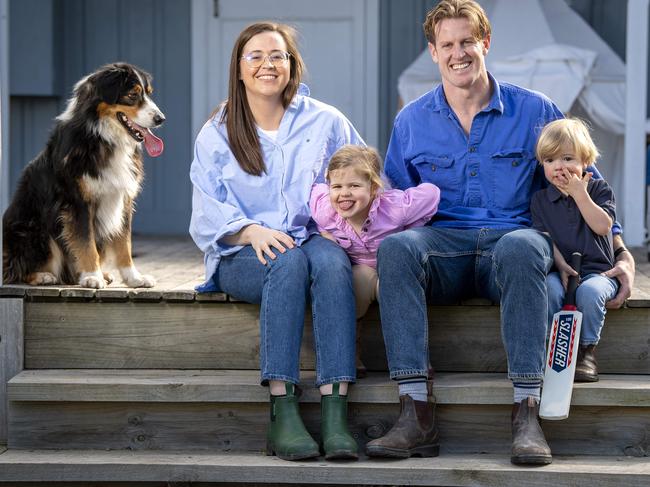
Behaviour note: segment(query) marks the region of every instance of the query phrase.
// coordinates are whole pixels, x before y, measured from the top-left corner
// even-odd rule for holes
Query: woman
[[[347,427],[347,385],[355,380],[355,308],[349,259],[336,244],[320,236],[310,216],[308,204],[312,182],[321,181],[330,157],[341,145],[364,143],[348,120],[334,108],[308,97],[306,87],[300,83],[304,65],[296,46],[294,30],[285,25],[266,22],[249,25],[239,36],[232,51],[228,98],[204,126],[197,137],[191,175],[194,188],[190,232],[197,245],[205,252],[206,282],[198,291],[222,291],[242,300],[260,304],[260,362],[262,384],[270,386],[271,419],[267,435],[267,453],[290,461],[319,456],[319,447],[306,430],[299,415],[296,385],[299,381],[299,357],[307,296],[311,301],[317,364],[316,384],[321,392],[321,442],[326,459],[357,458],[357,446]]]

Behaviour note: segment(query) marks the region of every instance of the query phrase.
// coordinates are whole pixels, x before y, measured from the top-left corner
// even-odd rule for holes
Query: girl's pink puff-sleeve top
[[[372,201],[369,213],[359,235],[352,226],[335,211],[331,205],[329,195],[329,188],[327,184],[313,184],[310,201],[311,214],[320,231],[328,231],[349,256],[353,264],[363,264],[376,268],[376,257],[378,248],[382,240],[389,235],[410,228],[425,225],[432,217],[437,210],[440,199],[440,189],[431,183],[425,183],[405,190],[390,189],[382,192]]]

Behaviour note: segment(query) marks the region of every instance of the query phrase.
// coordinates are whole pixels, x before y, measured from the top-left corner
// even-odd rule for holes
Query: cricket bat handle
[[[580,275],[579,277],[581,266],[582,254],[578,252],[574,252],[571,257],[570,266],[579,274],[576,276],[569,276],[566,294],[565,295],[564,306],[573,306],[575,310],[576,300],[576,292],[580,279]]]

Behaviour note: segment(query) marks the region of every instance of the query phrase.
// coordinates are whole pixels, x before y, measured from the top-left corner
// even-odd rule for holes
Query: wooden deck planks
[[[195,302],[193,294],[182,291],[169,291],[163,294],[164,302],[28,302],[25,306],[25,354],[26,368],[84,368],[257,369],[259,340],[258,307],[247,303]],[[430,324],[429,332],[431,361],[437,371],[501,372],[506,370],[506,358],[501,339],[498,306],[449,306],[429,308]],[[650,323],[650,308],[630,308],[609,311],[598,352],[600,370],[604,373],[650,373],[649,349]],[[385,352],[377,308],[373,306],[363,323],[361,354],[370,370],[387,370]],[[313,336],[308,312],[301,354],[301,368],[314,369]],[[224,298],[218,294],[211,297],[217,300]]]
[[[216,451],[261,452],[264,447],[269,411],[268,402],[257,403],[225,402],[214,403],[108,402],[32,402],[11,402],[9,448],[46,449],[106,449]],[[644,441],[646,432],[650,427],[650,407],[600,407],[576,406],[567,420],[543,423],[543,429],[553,451],[558,454],[623,455]],[[450,453],[496,453],[508,458],[511,446],[511,405],[438,404],[436,414],[443,451]],[[398,416],[398,404],[352,403],[349,408],[348,420],[351,432],[361,445],[386,433]],[[320,432],[320,408],[318,403],[305,403],[300,406],[302,417],[308,430],[318,439]]]
[[[211,482],[305,484],[305,479],[317,484],[368,485],[391,485],[472,486],[499,487],[514,485],[522,487],[536,487],[542,485],[561,487],[588,485],[592,487],[610,487],[616,485],[635,487],[647,486],[650,469],[648,462],[627,458],[555,456],[553,464],[540,468],[524,468],[511,465],[508,458],[500,455],[473,455],[447,454],[434,459],[422,459],[416,458],[398,461],[362,459],[358,462],[324,462],[319,460],[306,462],[287,462],[274,457],[267,457],[257,454],[219,454],[212,452],[172,452],[42,451],[8,450],[0,456],[0,481],[50,481],[73,482],[109,481],[120,482]]]
[[[260,372],[249,370],[84,370],[25,370],[9,381],[8,388],[9,397],[11,401],[142,402],[267,402],[268,390],[260,385]],[[434,392],[438,404],[510,404],[512,400],[512,385],[504,373],[438,373],[434,382]],[[602,375],[600,382],[575,384],[572,400],[573,406],[621,406],[650,408],[650,381],[646,375]],[[369,403],[398,404],[396,384],[390,381],[385,373],[372,373],[351,387],[349,403]],[[303,371],[302,376],[303,402],[317,403],[320,399],[314,386],[315,375],[314,371]]]
[[[196,286],[204,281],[203,255],[189,237],[153,237],[133,236],[134,262],[142,273],[154,275],[158,283],[152,290],[163,292],[168,291],[185,291],[183,300],[188,300],[187,296]],[[646,248],[633,248],[632,252],[636,259],[637,271],[633,296],[628,302],[629,307],[650,307],[650,264],[647,260]],[[48,286],[35,289],[30,287],[13,285],[4,288],[0,287],[0,295],[23,295],[26,289],[31,289],[30,296],[37,298],[54,298],[63,293],[62,298],[88,298],[95,290],[77,291],[66,291],[76,286]],[[116,271],[110,269],[115,278],[109,289],[124,287]],[[484,300],[470,300],[467,304],[487,304]]]

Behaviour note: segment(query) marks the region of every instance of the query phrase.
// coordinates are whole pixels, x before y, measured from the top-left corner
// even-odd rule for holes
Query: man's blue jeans
[[[288,250],[283,254],[275,251],[277,257],[274,261],[267,257],[267,266],[260,263],[252,247],[247,246],[237,253],[222,258],[214,279],[218,289],[238,299],[252,303],[260,303],[260,364],[262,383],[266,384],[270,380],[276,380],[299,383],[299,357],[303,331],[306,305],[310,297],[317,366],[316,386],[338,382],[355,382],[355,308],[350,261],[344,251],[333,242],[316,234],[299,247]]]
[[[552,263],[552,246],[549,238],[534,230],[452,229],[427,226],[408,230],[388,237],[381,244],[378,252],[379,298],[382,324],[391,378],[396,379],[413,376],[426,376],[429,362],[427,304],[449,304],[468,297],[484,297],[501,304],[501,332],[508,359],[508,377],[520,381],[542,379],[547,323],[547,301],[546,276]]]
[[[580,345],[584,346],[598,344],[606,313],[606,302],[614,297],[618,290],[618,281],[596,273],[592,273],[582,278],[576,292],[576,308],[583,313],[581,329]],[[554,313],[562,309],[565,292],[559,274],[554,272],[549,274],[547,278],[548,298],[548,322],[550,323]]]

